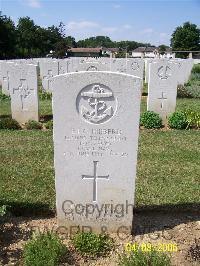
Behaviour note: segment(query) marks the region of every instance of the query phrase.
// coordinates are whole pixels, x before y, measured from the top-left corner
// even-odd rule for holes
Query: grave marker
[[[56,182],[57,214],[59,224],[69,227],[72,226],[89,226],[93,232],[101,232],[103,226],[108,231],[116,231],[124,226],[129,233],[132,225],[136,169],[139,126],[141,87],[141,79],[133,76],[119,73],[94,71],[88,72],[83,72],[71,73],[55,77],[53,81],[53,104],[54,126],[54,155]]]
[[[175,62],[163,59],[153,62],[148,66],[150,67],[149,74],[148,94],[147,103],[147,110],[157,112],[163,120],[164,124],[166,121],[168,116],[175,111],[176,103],[177,90],[178,78],[177,80],[178,72],[178,66]]]
[[[38,105],[38,70],[36,65],[24,64],[15,65],[11,68],[10,73],[10,86],[11,104],[12,118],[23,124],[29,121],[29,120],[33,120],[37,121],[39,120]]]

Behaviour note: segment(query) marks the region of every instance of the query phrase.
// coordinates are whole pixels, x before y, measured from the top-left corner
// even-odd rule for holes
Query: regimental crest
[[[131,65],[132,70],[138,70],[140,68],[138,62],[133,62]]]
[[[169,78],[172,74],[171,68],[168,66],[162,66],[158,68],[158,73],[157,73],[159,78],[162,80],[165,80]]]
[[[78,112],[81,116],[83,120],[89,123],[96,124],[101,124],[111,119],[115,113],[116,111],[117,103],[113,93],[110,88],[104,85],[100,84],[92,84],[87,86],[81,90],[77,97],[77,110]]]
[[[93,65],[92,65],[88,67],[87,70],[88,71],[97,71],[97,67]]]

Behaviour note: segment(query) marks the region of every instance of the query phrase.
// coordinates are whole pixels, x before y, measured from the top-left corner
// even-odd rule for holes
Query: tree
[[[105,36],[98,36],[94,37],[91,37],[84,40],[81,40],[77,42],[77,46],[80,47],[105,47],[107,48],[112,47],[116,47],[113,45],[115,45],[114,43],[109,37]]]
[[[177,51],[196,51],[200,50],[200,30],[196,25],[189,22],[185,22],[183,25],[176,28],[172,35],[171,42],[171,44],[172,50]],[[181,55],[182,54],[178,55],[181,56]]]
[[[0,59],[7,59],[11,58],[15,56],[15,51],[16,35],[14,22],[9,18],[5,16],[0,14]]]
[[[68,37],[65,37],[65,41],[67,46],[71,47],[75,47],[76,49],[77,45],[77,44],[74,37],[70,36],[66,36]]]
[[[163,55],[165,54],[167,48],[169,48],[169,47],[163,44],[162,46],[161,44],[158,48],[160,54]]]
[[[34,57],[35,55],[35,50],[37,42],[36,33],[37,27],[34,22],[33,20],[32,20],[28,17],[21,17],[18,22],[17,29],[17,37],[18,35],[17,41],[17,45],[18,51],[21,57]]]
[[[62,39],[62,40],[56,43],[55,48],[54,56],[57,58],[64,58],[66,57],[66,53],[69,48],[70,48],[67,44],[65,40],[66,39]]]

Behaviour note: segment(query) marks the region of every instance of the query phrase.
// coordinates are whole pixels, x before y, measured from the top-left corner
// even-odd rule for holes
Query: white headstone
[[[39,120],[38,105],[38,70],[36,65],[24,64],[14,65],[10,72],[10,88],[11,104],[12,118],[23,124],[29,121],[29,120],[33,120],[37,121]]]
[[[60,74],[64,74],[68,73],[68,68],[69,60],[67,59],[61,59],[58,61],[59,67],[59,72],[58,70],[60,76]]]
[[[104,61],[96,59],[82,59],[74,61],[73,62],[72,68],[71,70],[72,72],[85,71],[109,71],[110,69],[110,65],[108,61]]]
[[[147,106],[147,110],[158,113],[165,123],[168,116],[175,111],[176,104],[177,88],[177,81],[178,65],[165,59],[161,59],[158,61],[150,64],[149,76],[148,91]]]
[[[102,228],[107,228],[106,230],[115,232],[123,226],[130,232],[132,225],[136,170],[139,126],[141,87],[141,79],[133,76],[119,73],[105,72],[83,72],[71,73],[55,77],[53,83],[53,104],[54,126],[54,155],[56,182],[57,217],[60,225],[68,226],[89,226],[92,231],[101,232]]]
[[[52,78],[55,76],[59,74],[59,67],[57,59],[56,61],[51,59],[48,59],[40,61],[40,78],[42,79],[42,83],[43,89],[47,92],[52,92],[52,88],[51,86],[52,82]]]
[[[14,63],[6,61],[2,61],[4,62],[1,62],[1,76],[0,80],[1,78],[2,89],[2,93],[9,96],[10,94],[9,88],[10,78],[10,72],[11,68]]]
[[[111,59],[111,71],[113,72],[117,72],[124,73],[132,75],[139,77],[143,80],[144,63],[143,59],[133,59],[129,58],[127,59],[124,58],[120,59]]]

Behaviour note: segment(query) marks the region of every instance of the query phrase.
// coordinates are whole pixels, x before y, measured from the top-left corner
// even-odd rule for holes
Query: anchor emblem
[[[108,120],[112,117],[114,113],[114,109],[113,102],[115,103],[113,95],[113,92],[106,87],[102,85],[98,84],[93,84],[91,89],[86,91],[83,90],[81,93],[82,104],[80,107],[80,112],[83,118],[88,122],[95,124],[99,124],[104,122]],[[107,106],[106,100],[107,101],[108,101],[108,99],[111,106]],[[87,102],[87,106],[83,106],[86,104]]]
[[[171,74],[171,70],[169,66],[161,66],[158,70],[158,75],[160,79],[165,80],[170,76],[171,76],[172,72]]]

